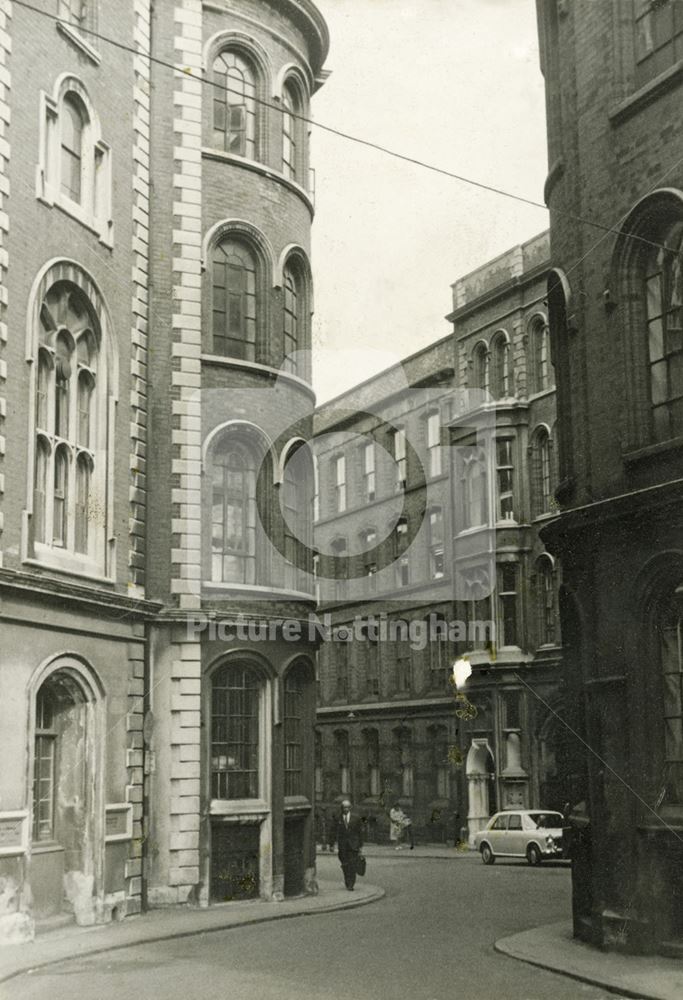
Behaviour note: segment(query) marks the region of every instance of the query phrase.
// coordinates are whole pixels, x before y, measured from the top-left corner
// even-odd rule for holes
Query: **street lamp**
[[[472,668],[471,664],[467,658],[461,657],[454,662],[452,670],[453,681],[457,689],[460,690],[464,687],[467,680],[472,675]]]

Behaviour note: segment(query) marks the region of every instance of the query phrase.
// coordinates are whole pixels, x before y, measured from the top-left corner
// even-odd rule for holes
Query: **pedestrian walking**
[[[402,848],[401,842],[404,838],[408,840],[411,850],[414,849],[414,843],[412,829],[412,821],[403,811],[398,801],[396,801],[389,812],[390,824],[390,841],[394,843],[396,851]]]
[[[341,806],[341,815],[338,821],[336,834],[337,838],[338,854],[344,876],[345,885],[348,891],[353,891],[358,871],[358,865],[361,849],[363,845],[362,827],[361,818],[352,813],[351,801],[345,799]]]

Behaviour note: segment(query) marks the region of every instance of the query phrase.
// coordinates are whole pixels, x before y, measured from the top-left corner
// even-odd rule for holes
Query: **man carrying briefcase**
[[[348,891],[354,891],[355,882],[359,867],[360,852],[363,845],[362,824],[360,817],[352,813],[350,801],[346,799],[342,802],[341,815],[337,827],[337,835],[338,855],[344,876],[345,885]]]

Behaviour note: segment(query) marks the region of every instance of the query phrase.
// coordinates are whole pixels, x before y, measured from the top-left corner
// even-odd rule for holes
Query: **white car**
[[[497,813],[489,820],[484,830],[478,832],[474,838],[474,846],[480,853],[484,864],[490,865],[494,863],[497,857],[510,857],[525,858],[531,866],[535,866],[548,859],[561,859],[563,855],[563,832],[564,820],[562,814],[552,811],[536,809],[532,810],[508,810]]]

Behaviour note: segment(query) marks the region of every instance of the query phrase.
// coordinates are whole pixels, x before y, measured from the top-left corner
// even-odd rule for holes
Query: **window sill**
[[[65,849],[62,845],[55,841],[51,841],[49,842],[34,842],[31,847],[31,853],[32,855],[64,852]]]
[[[219,593],[226,593],[235,594],[246,593],[250,595],[267,597],[271,596],[296,600],[315,601],[315,597],[313,593],[291,590],[284,588],[275,588],[270,586],[251,584],[239,584],[211,581],[205,581],[202,585],[203,591],[215,591]]]
[[[677,85],[683,77],[683,59],[672,66],[612,108],[608,113],[608,119],[613,126],[619,125],[637,113],[662,94]]]
[[[57,208],[75,220],[98,238],[101,243],[109,249],[113,249],[114,241],[114,222],[110,220],[98,226],[95,219],[83,210],[80,205],[56,191],[46,181],[39,167],[36,185],[36,197],[43,204],[50,208]]]
[[[99,53],[80,33],[77,29],[67,22],[59,20],[56,23],[57,31],[63,36],[91,61],[94,65],[99,66],[101,62],[101,57]]]
[[[36,553],[34,557],[27,557],[22,560],[24,565],[35,567],[85,579],[101,584],[114,585],[116,581],[114,577],[103,575],[95,564],[79,559],[70,553],[64,553],[56,554],[53,549],[36,546]]]
[[[298,796],[285,796],[284,812],[289,813],[298,813],[311,812],[312,806],[309,800],[306,796],[296,795]]]
[[[233,165],[261,175],[282,185],[298,196],[306,205],[312,217],[315,210],[311,195],[298,183],[289,179],[282,173],[261,162],[208,147],[202,147],[201,153],[204,158],[211,159]]]
[[[669,440],[660,442],[632,451],[622,452],[622,459],[626,465],[634,464],[651,457],[671,451],[683,448],[683,435]]]
[[[232,800],[212,799],[210,803],[209,812],[210,816],[223,816],[228,817],[233,816],[237,817],[248,816],[263,817],[269,814],[270,810],[268,803],[260,799],[238,800]]]

